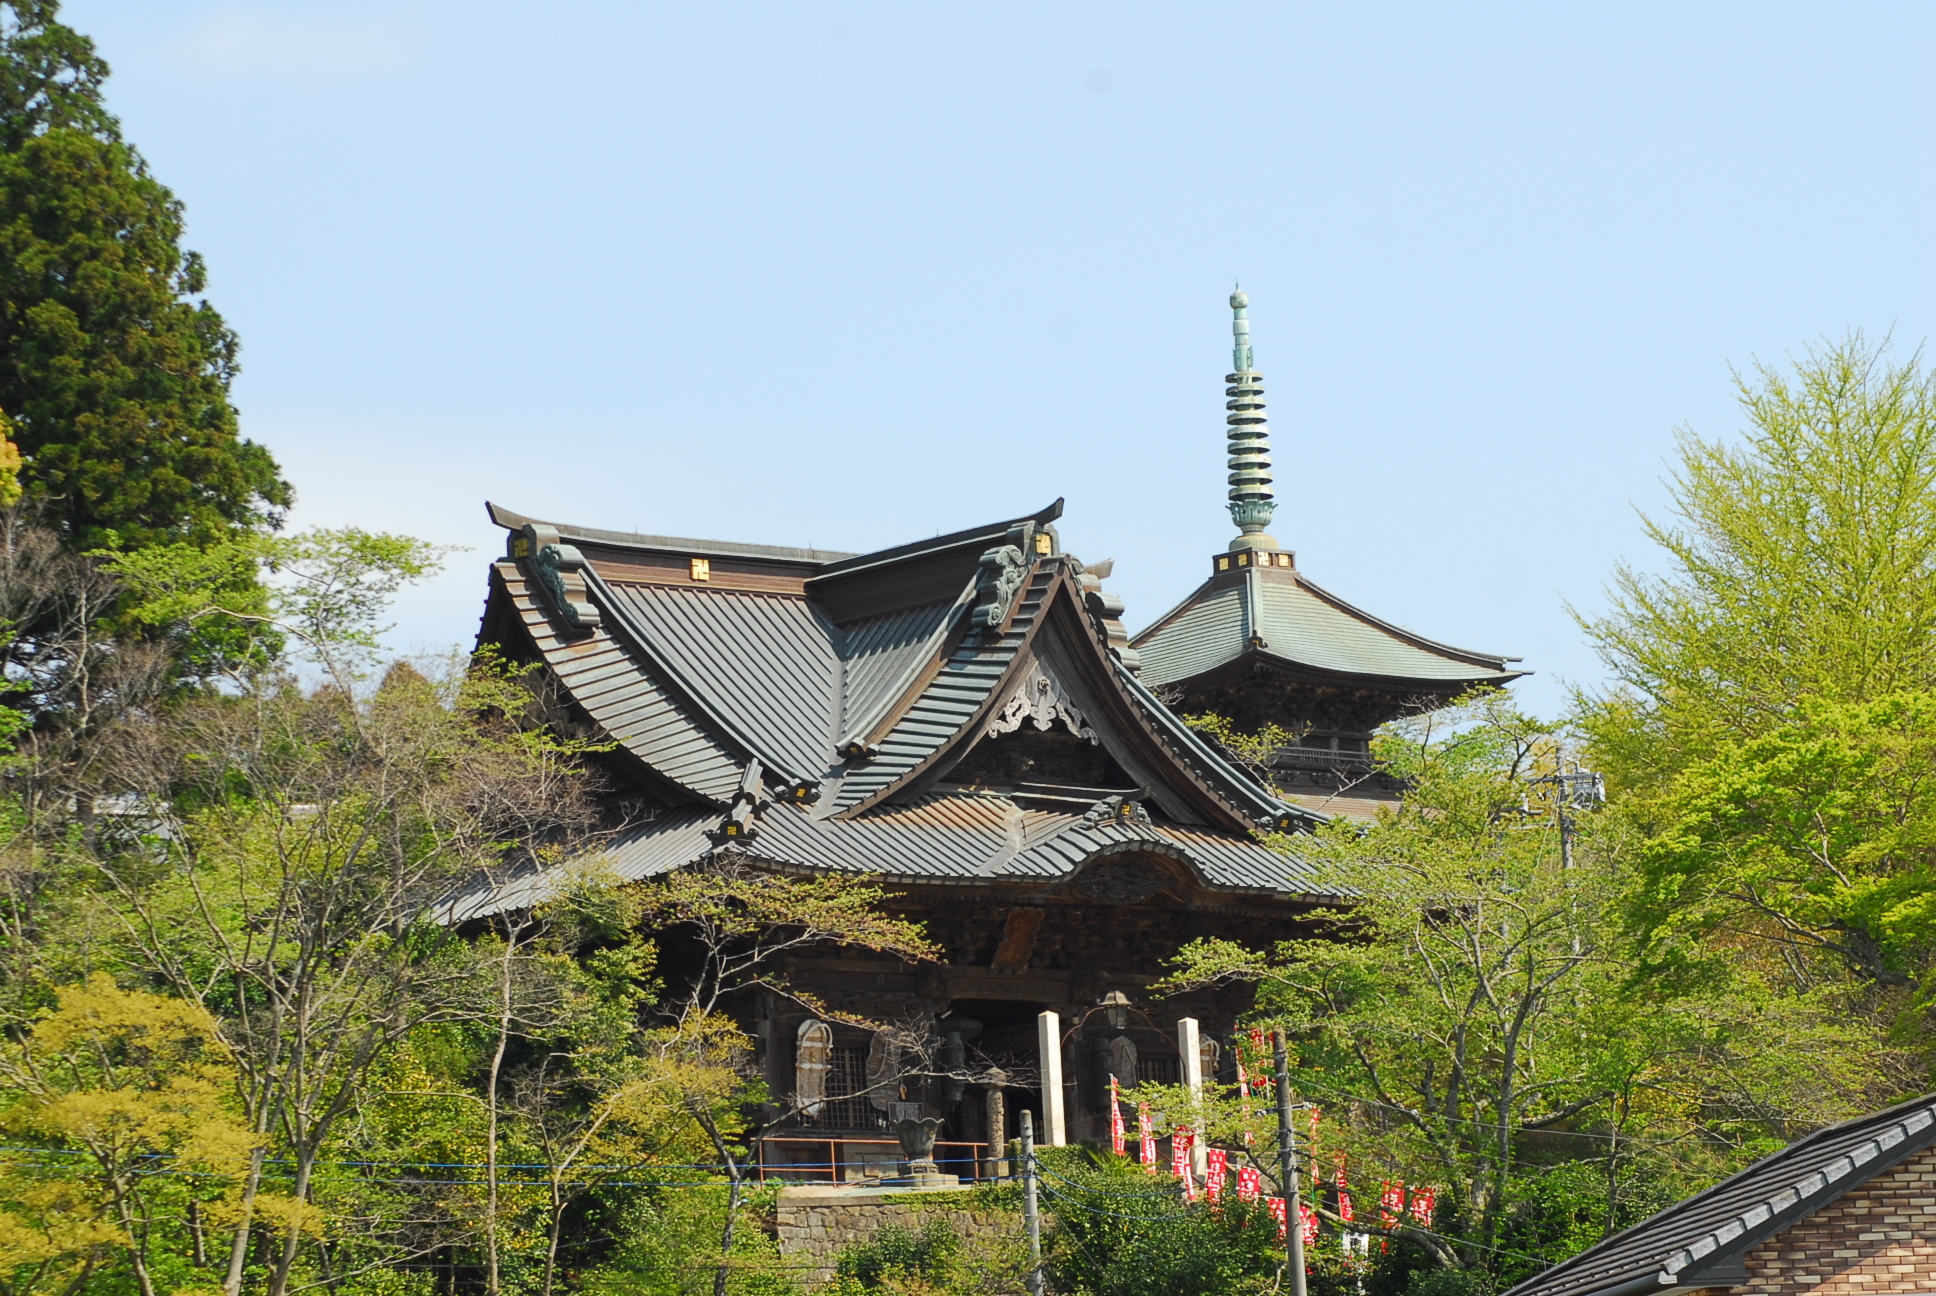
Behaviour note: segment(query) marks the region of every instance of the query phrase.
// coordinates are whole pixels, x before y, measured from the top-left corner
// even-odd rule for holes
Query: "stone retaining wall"
[[[1002,1212],[977,1211],[971,1208],[972,1194],[960,1189],[924,1189],[874,1186],[800,1185],[782,1189],[775,1208],[778,1242],[782,1257],[814,1266],[805,1272],[805,1281],[814,1285],[831,1277],[839,1250],[851,1244],[869,1239],[887,1223],[917,1230],[925,1218],[939,1215],[947,1219],[964,1241],[983,1234],[1009,1235],[1020,1226],[1019,1216]]]

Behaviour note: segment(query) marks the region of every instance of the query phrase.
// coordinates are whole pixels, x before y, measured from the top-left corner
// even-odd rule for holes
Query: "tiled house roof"
[[[1506,1296],[1638,1296],[1655,1291],[1737,1286],[1748,1279],[1747,1257],[1754,1249],[1936,1144],[1936,1096],[1925,1096],[1881,1112],[1818,1130],[1716,1185],[1514,1287]]]

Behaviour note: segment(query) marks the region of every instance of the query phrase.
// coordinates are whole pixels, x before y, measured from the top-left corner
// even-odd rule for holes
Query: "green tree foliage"
[[[1898,364],[1858,335],[1805,353],[1789,373],[1766,365],[1736,379],[1746,427],[1737,441],[1707,440],[1682,430],[1666,518],[1643,519],[1666,564],[1659,576],[1623,564],[1615,573],[1607,614],[1582,622],[1622,689],[1588,701],[1584,718],[1599,758],[1619,784],[1646,785],[1730,741],[1752,737],[1789,719],[1804,702],[1855,703],[1936,685],[1936,378],[1916,355]]]
[[[1298,1086],[1330,1113],[1321,1159],[1345,1154],[1359,1200],[1376,1202],[1381,1180],[1436,1186],[1445,1211],[1435,1230],[1359,1226],[1404,1236],[1450,1268],[1495,1271],[1530,1185],[1556,1161],[1593,1166],[1601,1190],[1596,1237],[1631,1214],[1625,1201],[1637,1163],[1667,1181],[1692,1185],[1819,1122],[1859,1111],[1879,1049],[1833,994],[1780,994],[1753,973],[1717,967],[1698,987],[1635,982],[1622,916],[1628,878],[1617,848],[1586,826],[1569,860],[1561,851],[1550,794],[1558,751],[1551,730],[1516,713],[1496,692],[1399,727],[1376,742],[1380,762],[1411,782],[1406,800],[1369,826],[1335,823],[1296,848],[1330,883],[1355,897],[1328,931],[1262,951],[1206,940],[1185,948],[1169,984],[1180,987],[1243,979],[1259,984],[1259,1009],[1294,1037]]]
[[[689,1171],[683,1187],[636,1195],[590,1217],[587,1223],[610,1239],[603,1262],[584,1272],[579,1289],[602,1296],[700,1296],[714,1289],[718,1246],[727,1209],[723,1184],[693,1184]],[[800,1296],[799,1259],[781,1256],[773,1236],[761,1229],[739,1229],[728,1258],[730,1296]],[[755,1207],[771,1207],[771,1191],[759,1194]]]
[[[20,480],[20,471],[23,462],[18,446],[12,438],[15,430],[12,421],[0,411],[0,508],[11,508],[19,503],[24,493]]]
[[[171,1268],[157,1217],[231,1204],[256,1140],[237,1117],[230,1056],[207,1012],[182,1000],[121,990],[99,973],[89,983],[64,990],[57,1008],[40,1017],[17,1044],[0,1052],[0,1127],[16,1150],[0,1164],[0,1287],[13,1295],[85,1286],[93,1270],[125,1262],[143,1296],[174,1287],[161,1275]],[[160,1158],[179,1172],[161,1177],[152,1172]]]
[[[834,1279],[820,1290],[826,1296],[859,1296],[863,1293],[881,1293],[885,1296],[1001,1296],[1023,1290],[1028,1258],[1016,1191],[982,1188],[962,1197],[922,1200],[932,1210],[912,1225],[886,1224],[869,1239],[845,1247],[838,1256]],[[946,1212],[964,1210],[981,1224],[966,1240],[958,1233]]]
[[[1774,952],[1796,986],[1810,986],[1844,973],[1879,988],[1916,987],[1926,997],[1936,965],[1936,808],[1929,791],[1936,765],[1936,693],[1916,691],[1854,704],[1805,699],[1784,722],[1684,767],[1645,806],[1652,821],[1639,853],[1644,886],[1636,893],[1633,918],[1655,959],[1680,963],[1722,959],[1745,941]]]
[[[387,1052],[427,1025],[488,1019],[492,1009],[489,948],[464,940],[436,911],[456,886],[548,841],[567,848],[587,815],[567,753],[518,722],[531,702],[512,674],[484,665],[436,677],[394,671],[366,698],[327,688],[308,694],[275,679],[239,696],[211,696],[183,705],[169,737],[146,770],[129,759],[129,795],[156,802],[170,788],[177,807],[163,837],[169,870],[151,883],[117,860],[110,873],[144,972],[215,1011],[242,1067],[245,1105],[253,1129],[280,1132],[294,1164],[293,1196],[304,1203],[341,1124],[355,1117],[372,1071]],[[285,1229],[267,1287],[273,1296],[288,1289],[304,1238]],[[248,1237],[246,1216],[233,1244],[238,1266]]]
[[[182,250],[182,206],[126,141],[101,98],[107,67],[87,39],[58,21],[56,0],[6,0],[0,12],[0,405],[14,419],[28,493],[75,548],[133,548],[165,541],[203,542],[275,524],[292,493],[266,449],[240,437],[228,392],[238,367],[236,337],[205,298],[206,272],[199,255]]]
[[[337,688],[350,691],[378,658],[386,609],[404,587],[433,573],[450,551],[411,537],[346,528],[313,530],[291,535],[240,534],[205,544],[159,544],[125,553],[99,553],[101,569],[112,582],[117,625],[165,645],[181,674],[196,682],[245,677],[275,661],[284,648],[294,647],[296,659],[323,670]]]
[[[1619,568],[1606,615],[1584,623],[1619,683],[1615,691],[1580,699],[1579,720],[1597,762],[1609,772],[1640,875],[1629,918],[1655,964],[1686,969],[1754,959],[1798,989],[1846,983],[1855,1005],[1916,1043],[1929,1032],[1908,1013],[1936,976],[1936,935],[1930,919],[1929,721],[1936,712],[1936,378],[1917,354],[1899,362],[1858,335],[1807,352],[1787,371],[1763,365],[1737,381],[1747,427],[1736,442],[1710,441],[1684,431],[1672,480],[1672,515],[1647,525],[1666,563],[1660,576]]]
[[[1046,1240],[1050,1283],[1055,1292],[1084,1296],[1167,1296],[1182,1292],[1221,1296],[1279,1291],[1286,1252],[1263,1201],[1244,1202],[1229,1194],[1218,1204],[1184,1202],[1174,1186],[1154,1178],[1128,1159],[1050,1150],[1042,1154],[1048,1193],[1044,1204],[1056,1221]]]
[[[836,1262],[836,1278],[843,1280],[836,1288],[875,1291],[905,1288],[911,1280],[926,1288],[945,1291],[961,1286],[965,1246],[946,1218],[936,1215],[923,1220],[917,1229],[897,1224],[884,1225],[872,1238],[843,1249]]]

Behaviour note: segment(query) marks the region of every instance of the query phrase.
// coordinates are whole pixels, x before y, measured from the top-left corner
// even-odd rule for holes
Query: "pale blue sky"
[[[1066,494],[1065,543],[1087,559],[1112,557],[1136,627],[1188,592],[1233,531],[1222,508],[1222,400],[1231,280],[1242,277],[1270,399],[1281,505],[1272,531],[1325,587],[1422,634],[1526,658],[1528,702],[1555,713],[1563,681],[1599,677],[1562,600],[1590,608],[1619,556],[1650,562],[1631,510],[1655,504],[1675,424],[1718,435],[1737,427],[1727,369],[1859,327],[1913,349],[1936,328],[1931,145],[1936,6],[1903,4],[1340,5],[415,3],[69,0],[63,16],[94,37],[114,68],[109,101],[186,210],[219,307],[242,334],[244,427],[276,453],[299,489],[298,524],[363,524],[473,547],[400,611],[400,647],[468,642],[498,534],[483,521],[486,496],[539,517],[669,534],[865,550],[1028,510]]]

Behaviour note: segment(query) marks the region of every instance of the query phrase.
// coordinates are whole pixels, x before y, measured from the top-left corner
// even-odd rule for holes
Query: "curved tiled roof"
[[[862,740],[886,717],[887,712],[912,686],[918,673],[938,654],[958,615],[964,611],[968,598],[965,590],[960,600],[917,606],[843,626],[842,658],[845,663],[839,745]]]
[[[606,734],[657,775],[703,799],[722,804],[736,789],[747,753],[735,749],[697,715],[689,704],[661,683],[628,645],[602,626],[583,638],[569,638],[559,633],[515,562],[501,561],[494,566],[494,583],[529,639],[566,691]]]
[[[1202,676],[1251,652],[1324,673],[1394,681],[1415,681],[1438,688],[1505,682],[1520,673],[1507,668],[1511,658],[1454,648],[1406,632],[1358,609],[1298,576],[1293,569],[1252,568],[1215,577],[1131,642],[1141,656],[1143,679],[1154,687]]]
[[[1310,866],[1297,857],[1227,834],[1105,815],[1032,811],[1005,797],[952,791],[925,796],[908,806],[887,807],[850,819],[823,819],[792,803],[769,803],[754,818],[755,832],[727,848],[735,855],[778,866],[814,870],[863,872],[912,883],[999,881],[1053,885],[1096,858],[1126,852],[1162,854],[1179,862],[1207,888],[1260,895],[1316,895],[1321,890]],[[603,861],[620,880],[636,881],[704,861],[720,850],[708,835],[720,821],[717,812],[692,808],[673,812],[623,835],[602,853]],[[450,903],[446,918],[459,922],[543,902],[568,873],[583,868],[582,860],[531,872],[497,886],[480,886]]]
[[[964,726],[986,705],[993,690],[1001,683],[1032,626],[1054,576],[1051,569],[1038,567],[1021,595],[1007,632],[984,639],[964,638],[878,742],[878,754],[847,775],[833,804],[837,810],[857,806],[897,785],[963,730]]]
[[[1098,853],[1141,848],[1184,858],[1210,888],[1292,890],[1298,867],[1254,840],[1253,833],[1324,818],[1280,800],[1167,710],[1123,662],[1076,579],[1081,570],[1041,529],[1057,509],[876,554],[820,562],[815,552],[707,542],[708,557],[668,551],[668,539],[544,526],[550,539],[511,546],[516,557],[496,562],[485,638],[516,626],[583,712],[656,777],[698,805],[660,803],[660,818],[613,850],[631,874],[702,857],[727,808],[743,825],[749,802],[758,805],[760,845],[734,844],[783,864],[911,876],[1052,879]],[[1158,812],[1077,825],[1068,814],[1002,810],[966,800],[925,821],[907,805],[979,743],[998,733],[992,713],[1050,675],[1082,705],[1085,736],[1104,747],[1134,782],[1122,790]],[[1005,547],[1021,585],[994,624],[971,623],[970,611],[990,606],[990,539]],[[1046,800],[1079,803],[1102,790],[1057,788]],[[561,603],[555,591],[567,578],[584,591]]]
[[[841,674],[836,632],[800,597],[735,590],[712,590],[609,581],[610,610],[649,642],[656,653],[744,734],[750,745],[773,767],[813,778],[823,777],[833,760],[836,737],[833,726]]]

